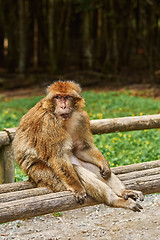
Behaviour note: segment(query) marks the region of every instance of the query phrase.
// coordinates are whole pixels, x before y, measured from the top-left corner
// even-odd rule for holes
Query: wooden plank
[[[118,175],[119,179],[125,184],[128,189],[130,187],[134,189],[142,191],[145,194],[159,192],[160,190],[160,168],[153,168],[155,169],[141,170],[143,171],[134,172],[123,174]],[[5,193],[1,193],[0,196],[0,202],[5,202],[17,200],[30,197],[32,196],[36,196],[51,193],[52,191],[47,188],[43,187],[39,188],[33,188],[32,190],[33,185],[26,182],[21,182],[21,184],[19,184],[20,188],[18,188],[18,184],[17,183],[13,184],[5,184],[8,189],[13,191]],[[28,188],[29,186],[29,189],[25,189],[26,187]],[[4,192],[1,188],[1,192]],[[2,187],[4,186],[3,184]]]
[[[14,182],[15,178],[15,161],[13,155],[13,150],[11,145],[6,145],[8,146],[3,146],[3,157],[5,165],[5,183],[10,183]]]
[[[22,181],[24,182],[16,182],[8,184],[1,184],[0,187],[0,194],[10,192],[19,191],[27,189],[29,189],[33,188],[33,186],[30,182],[26,181]]]
[[[124,181],[132,179],[136,179],[140,177],[146,177],[146,182],[147,180],[147,176],[157,175],[159,174],[160,176],[160,167],[156,167],[158,168],[148,169],[147,169],[139,171],[130,172],[123,174],[118,174],[118,178],[122,181]]]
[[[2,202],[13,201],[17,199],[21,199],[33,196],[46,194],[51,192],[49,189],[45,188],[36,188],[32,189],[33,187],[33,185],[31,183],[27,182],[18,182],[20,183],[16,183],[0,185],[0,202]],[[118,177],[122,182],[127,183],[134,183],[136,180],[136,184],[138,182],[143,183],[145,178],[145,182],[146,182],[144,186],[141,190],[146,193],[147,191],[145,188],[149,186],[151,187],[149,188],[153,187],[152,184],[153,186],[151,179],[153,179],[158,176],[160,176],[160,167],[158,168],[156,168],[139,171],[132,172],[124,174],[119,174]],[[160,186],[160,181],[158,177],[157,179],[157,183],[159,180],[159,184]]]
[[[12,139],[12,129],[9,129],[9,132],[6,128],[3,132],[0,132],[1,133],[0,136],[0,184],[5,183],[13,182],[14,180],[15,171],[14,168],[14,161],[11,143]]]
[[[160,114],[155,114],[157,115],[147,115],[143,116],[127,117],[117,118],[107,119],[95,120],[91,120],[91,130],[93,134],[102,134],[107,133],[122,132],[140,130],[147,129],[160,128]]]
[[[151,169],[155,168],[160,167],[160,160],[154,160],[156,161],[152,161],[140,163],[128,165],[116,167],[112,168],[112,172],[117,175],[118,174],[123,174],[132,172],[137,171],[145,170],[147,169]]]
[[[138,190],[143,192],[143,194],[147,194],[156,193],[160,192],[160,174],[156,174],[156,175],[141,177],[136,179],[132,179],[123,181],[123,182],[125,185],[127,189],[131,189]]]
[[[108,119],[90,120],[91,130],[93,134],[98,134],[111,133],[118,132],[131,131],[147,129],[160,128],[160,114],[155,114],[157,115],[148,115],[142,116],[128,117],[116,118]],[[10,139],[13,140],[17,128],[8,128],[10,129],[5,129],[6,132],[2,131],[0,133],[0,146],[4,145],[8,145],[9,143],[7,132],[10,136]]]
[[[88,197],[86,202],[82,205],[78,204],[75,200],[74,196],[69,192],[65,191],[66,192],[52,193],[46,195],[36,196],[25,199],[23,199],[15,201],[3,203],[0,204],[0,223],[4,223],[9,221],[13,221],[19,219],[31,218],[32,217],[46,214],[54,212],[64,211],[82,207],[89,206],[93,205],[98,203],[96,201],[89,197]]]
[[[5,202],[13,201],[22,199],[30,197],[43,195],[46,194],[51,193],[52,191],[45,187],[40,187],[42,188],[37,188],[22,190],[11,192],[0,194],[0,203]]]
[[[118,176],[121,180],[132,179],[139,177],[146,176],[144,175],[148,176],[158,174],[160,169],[160,160],[155,160],[157,161],[153,161],[135,164],[117,167],[111,168],[112,172]],[[6,184],[0,185],[0,193],[4,193],[8,192],[24,190],[33,188],[33,186],[30,182],[26,181],[22,182],[15,182],[17,183]]]

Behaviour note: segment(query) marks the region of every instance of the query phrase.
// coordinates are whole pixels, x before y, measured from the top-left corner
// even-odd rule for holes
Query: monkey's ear
[[[69,91],[69,95],[70,95],[78,99],[82,99],[81,92],[81,88],[79,84],[72,81],[67,81],[66,83],[68,91]]]

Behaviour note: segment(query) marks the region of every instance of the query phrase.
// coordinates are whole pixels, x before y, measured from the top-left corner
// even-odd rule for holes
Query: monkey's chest
[[[80,138],[80,136],[78,128],[79,128],[77,119],[72,119],[72,121],[68,122],[67,127],[66,129],[69,136],[72,141],[73,145],[75,146],[79,140]]]
[[[77,131],[76,132],[76,128],[71,127],[73,128],[69,129],[68,133],[70,138],[71,138],[71,139],[73,143],[73,145],[76,144],[77,140],[79,139],[79,135]]]

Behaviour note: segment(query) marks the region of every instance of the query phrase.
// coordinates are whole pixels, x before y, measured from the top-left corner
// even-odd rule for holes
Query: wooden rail
[[[157,115],[150,115],[140,116],[130,117],[114,118],[110,119],[92,120],[90,121],[91,125],[91,130],[93,134],[102,134],[107,133],[122,132],[140,130],[158,128],[160,128],[160,114],[155,114]]]
[[[74,196],[68,191],[63,192],[53,193],[48,189],[43,187],[39,188],[33,188],[32,184],[28,182],[20,182],[14,183],[0,185],[0,223],[21,219],[33,217],[54,212],[64,211],[87,206],[98,204],[95,200],[88,196],[86,202],[82,205],[78,204],[75,200]],[[141,190],[145,194],[160,192],[160,160],[150,162],[118,167],[113,168],[112,170],[123,182],[126,186],[127,190],[131,188],[137,190]]]
[[[131,131],[148,129],[159,128],[160,128],[160,114],[156,114],[156,115],[134,116],[136,117],[125,117],[119,118],[105,119],[91,120],[90,122],[91,126],[91,130],[93,134],[101,134],[119,132]],[[10,128],[8,129],[3,129],[5,130],[0,132],[0,147],[6,145],[10,144],[10,141],[14,138],[16,131],[17,128]]]
[[[99,134],[110,133],[128,131],[140,130],[147,129],[160,128],[160,114],[156,114],[158,115],[150,115],[142,116],[130,117],[116,118],[110,119],[92,120],[90,121],[91,125],[91,130],[93,134]],[[11,143],[14,137],[16,132],[16,128],[10,128],[0,132],[0,184],[3,183],[9,183],[14,181],[14,161],[12,151]]]

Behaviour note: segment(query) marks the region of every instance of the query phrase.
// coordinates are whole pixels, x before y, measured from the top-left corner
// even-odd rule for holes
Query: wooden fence
[[[160,128],[160,114],[155,114],[157,115],[148,115],[144,116],[128,117],[119,118],[107,119],[95,120],[91,120],[91,130],[93,134],[99,134],[110,133],[119,132],[132,131],[139,130],[156,128]],[[5,130],[0,132],[0,184],[5,183],[9,183],[14,181],[14,160],[12,152],[12,148],[11,144],[16,132],[16,128],[11,128],[7,129],[3,129]]]
[[[0,185],[0,223],[31,217],[58,211],[62,211],[81,207],[75,200],[72,194],[68,191],[56,193],[52,193],[48,188],[33,188],[32,184],[28,182],[23,182],[13,183],[15,174],[14,169],[14,159],[12,151],[12,141],[16,132],[16,128],[10,128],[0,132],[0,183],[11,183],[9,184],[4,184]],[[127,189],[131,188],[136,190],[140,190],[145,194],[160,192],[160,160],[158,160],[145,163],[135,164],[127,166],[115,167],[112,170],[120,179],[125,185]],[[95,120],[91,120],[91,130],[93,134],[98,134],[120,132],[138,130],[160,128],[160,114],[156,115],[152,115],[109,119]],[[87,206],[97,204],[97,202],[88,196],[87,200],[83,206]]]
[[[95,120],[91,120],[91,130],[93,134],[100,134],[109,133],[120,132],[131,131],[147,129],[160,128],[160,114],[156,114],[158,115],[151,115],[141,116],[129,117],[117,118],[109,119]],[[0,132],[0,184],[5,183],[9,183],[14,181],[14,160],[12,152],[12,148],[11,144],[16,132],[16,128],[10,128]]]

